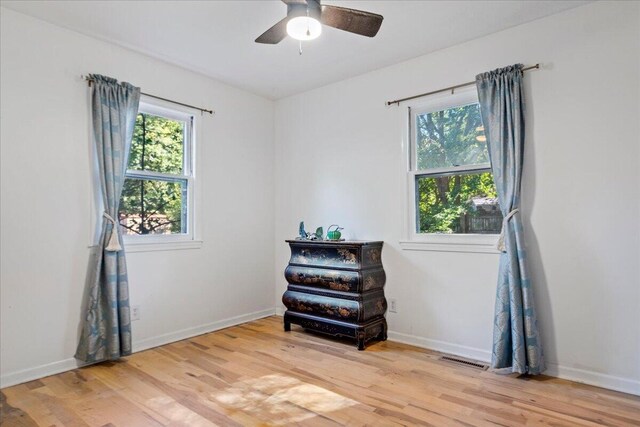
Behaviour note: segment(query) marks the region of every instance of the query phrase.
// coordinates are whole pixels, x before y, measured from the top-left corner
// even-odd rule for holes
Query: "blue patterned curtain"
[[[545,369],[534,302],[532,285],[526,266],[527,253],[525,248],[521,215],[519,210],[522,167],[525,136],[524,105],[522,82],[522,65],[518,64],[475,76],[482,118],[486,135],[492,171],[504,220],[498,247],[501,251],[495,310],[492,361],[492,368],[499,373],[539,374]]]
[[[117,223],[119,203],[128,161],[129,150],[138,109],[141,90],[127,83],[119,83],[114,79],[99,75],[91,75],[92,83],[92,120],[104,211],[102,215],[101,234],[89,263],[86,311],[79,343],[75,356],[79,360],[90,363],[116,359],[131,354],[131,331],[127,271],[124,251],[121,246],[120,228]]]

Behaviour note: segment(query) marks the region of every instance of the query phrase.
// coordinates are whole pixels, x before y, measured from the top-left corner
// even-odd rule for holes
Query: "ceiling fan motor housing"
[[[308,16],[317,20],[320,21],[321,17],[321,6],[319,1],[313,0],[308,0],[306,4],[304,3],[287,3],[287,18],[290,19],[296,17],[304,16]]]

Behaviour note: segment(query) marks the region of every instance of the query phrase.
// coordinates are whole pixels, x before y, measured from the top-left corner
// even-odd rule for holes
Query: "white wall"
[[[524,172],[523,206],[530,261],[549,373],[640,394],[640,261],[639,42],[639,2],[606,2],[591,4],[354,78],[277,101],[275,122],[276,142],[276,305],[286,285],[282,272],[290,255],[283,239],[295,236],[299,220],[305,220],[309,227],[339,223],[351,238],[385,240],[383,259],[387,273],[387,298],[398,298],[398,314],[387,313],[392,338],[486,359],[490,358],[494,301],[498,255],[488,254],[403,251],[397,242],[402,238],[403,184],[401,138],[404,107],[386,107],[383,102],[472,80],[476,73],[519,62],[528,65],[541,62],[544,69],[526,74],[528,136]]]
[[[134,350],[273,313],[274,287],[273,209],[273,102],[217,82],[203,76],[2,8],[1,29],[1,288],[1,373],[3,386],[75,366],[73,356],[78,335],[90,232],[89,114],[87,88],[79,75],[93,72],[107,75],[139,85],[146,92],[217,110],[215,115],[202,117],[198,184],[203,196],[201,206],[202,249],[128,254],[131,303],[141,306],[141,320],[133,322]]]

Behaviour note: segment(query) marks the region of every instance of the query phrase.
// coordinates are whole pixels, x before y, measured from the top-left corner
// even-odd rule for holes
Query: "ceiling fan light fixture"
[[[322,34],[322,25],[317,19],[307,16],[300,16],[290,19],[287,23],[286,29],[288,35],[297,40],[304,41],[313,40]]]

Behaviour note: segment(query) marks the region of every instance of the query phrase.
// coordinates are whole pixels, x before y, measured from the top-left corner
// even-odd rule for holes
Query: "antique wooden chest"
[[[291,250],[291,258],[285,271],[288,287],[282,298],[287,310],[284,315],[284,329],[289,332],[291,323],[297,324],[307,329],[331,335],[353,338],[357,340],[358,349],[363,351],[367,342],[374,339],[387,340],[387,324],[384,316],[387,306],[383,290],[386,278],[381,261],[382,241],[345,241],[339,242],[325,241],[287,240]]]

